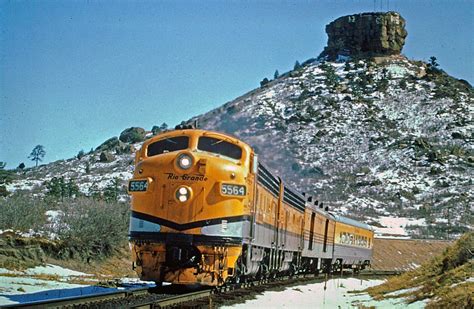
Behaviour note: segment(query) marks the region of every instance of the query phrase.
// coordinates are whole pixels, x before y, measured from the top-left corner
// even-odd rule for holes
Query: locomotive
[[[179,129],[159,134],[146,141],[136,153],[134,174],[128,185],[128,191],[131,196],[131,213],[129,238],[132,255],[132,266],[142,280],[180,284],[197,284],[213,286],[220,286],[226,283],[274,277],[285,274],[313,273],[351,268],[361,269],[370,264],[374,233],[370,226],[329,212],[321,203],[292,189],[280,178],[271,173],[259,160],[252,147],[240,140],[227,134],[197,129]]]

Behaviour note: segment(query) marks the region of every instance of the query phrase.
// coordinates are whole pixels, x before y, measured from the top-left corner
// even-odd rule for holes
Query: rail
[[[209,288],[191,292],[182,292],[175,286],[167,286],[156,288],[138,288],[104,293],[85,296],[81,296],[32,302],[28,303],[7,305],[1,308],[72,308],[76,307],[85,308],[100,308],[104,307],[111,308],[164,308],[173,307],[182,304],[198,301],[202,304],[208,304],[201,307],[208,308],[213,301],[212,297],[217,297],[256,287],[265,288],[276,285],[283,285],[306,282],[308,281],[330,279],[322,274],[318,275],[312,274],[301,274],[290,277],[286,276],[270,279],[226,285],[218,288],[210,289]],[[360,273],[357,275],[366,276],[383,276],[392,275],[392,272],[368,272]],[[347,273],[340,277],[349,277]],[[331,278],[338,277],[331,274]]]

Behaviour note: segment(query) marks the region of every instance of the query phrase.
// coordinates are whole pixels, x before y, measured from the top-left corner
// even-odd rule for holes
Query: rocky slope
[[[330,203],[332,210],[367,218],[390,214],[394,215],[426,218],[426,224],[436,223],[437,228],[450,226],[453,233],[454,221],[457,227],[472,225],[473,190],[472,183],[474,157],[473,150],[473,121],[472,88],[423,62],[410,61],[400,55],[342,62],[311,62],[217,109],[194,118],[203,128],[232,133],[254,146],[260,155],[260,159],[296,188],[314,195],[319,199]],[[426,227],[421,227],[415,232],[426,233]]]

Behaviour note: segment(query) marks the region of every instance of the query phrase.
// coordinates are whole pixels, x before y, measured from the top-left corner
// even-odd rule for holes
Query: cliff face
[[[405,21],[397,12],[389,12],[385,13],[364,13],[340,17],[326,26],[326,32],[328,35],[328,44],[319,57],[326,57],[330,60],[336,60],[338,55],[351,56],[372,56],[395,55],[400,54],[404,44],[407,33],[405,29]]]

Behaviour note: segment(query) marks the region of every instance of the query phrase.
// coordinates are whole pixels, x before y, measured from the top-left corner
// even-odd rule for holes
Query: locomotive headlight
[[[177,189],[175,194],[176,200],[183,203],[188,201],[191,198],[192,194],[192,189],[186,186],[182,186]]]
[[[186,170],[190,168],[193,164],[193,159],[190,154],[182,153],[177,158],[177,165],[182,169]]]

